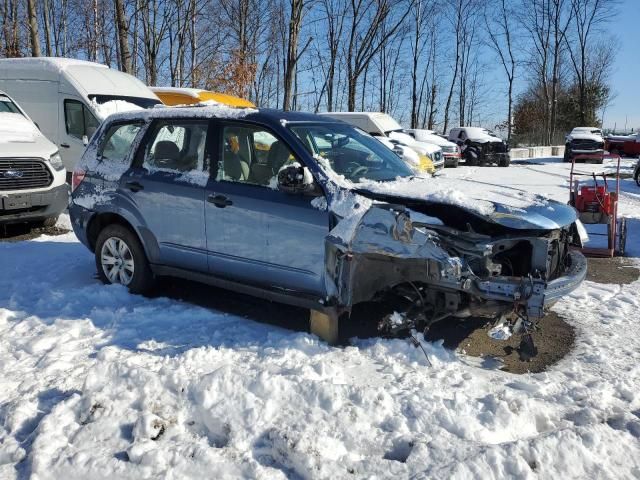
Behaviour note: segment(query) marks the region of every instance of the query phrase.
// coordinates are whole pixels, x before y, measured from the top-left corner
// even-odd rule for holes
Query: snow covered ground
[[[404,340],[365,340],[346,348],[330,347],[309,334],[295,332],[166,298],[150,299],[132,295],[119,286],[102,286],[96,279],[92,255],[71,234],[0,245],[0,478],[50,479],[233,478],[583,478],[640,478],[640,280],[630,285],[601,285],[588,282],[554,307],[578,330],[574,351],[546,372],[519,376],[478,366],[477,360],[445,349],[439,343],[424,343],[433,365],[428,367],[424,354]],[[535,164],[498,168],[460,168],[443,172],[443,176],[541,193],[566,202],[567,166],[558,159],[535,159]],[[629,255],[640,257],[640,191],[631,180],[623,181],[622,214],[632,217]]]

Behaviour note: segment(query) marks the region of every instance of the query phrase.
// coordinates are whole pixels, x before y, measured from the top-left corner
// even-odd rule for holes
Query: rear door
[[[208,183],[205,202],[207,238],[209,254],[209,268],[212,273],[244,282],[324,295],[324,242],[329,229],[328,212],[312,207],[314,197],[287,194],[277,189],[275,176],[282,165],[295,160],[286,144],[266,128],[238,122],[222,122],[218,124],[216,155],[212,156],[215,175]]]
[[[208,176],[208,120],[194,120],[169,119],[155,121],[149,128],[132,166],[120,179],[119,191],[128,198],[139,214],[147,239],[153,239],[156,251],[151,260],[155,263],[203,272],[207,271],[206,241],[204,215],[204,193]]]

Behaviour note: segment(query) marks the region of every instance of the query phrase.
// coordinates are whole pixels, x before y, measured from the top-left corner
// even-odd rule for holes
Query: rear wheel
[[[498,166],[501,167],[508,167],[510,164],[510,159],[507,155],[505,158],[501,158],[498,162]]]
[[[99,234],[96,242],[95,255],[96,265],[100,279],[107,284],[120,284],[126,286],[133,293],[143,294],[150,291],[154,283],[154,278],[142,246],[137,237],[132,231],[119,224],[115,224],[105,227]]]

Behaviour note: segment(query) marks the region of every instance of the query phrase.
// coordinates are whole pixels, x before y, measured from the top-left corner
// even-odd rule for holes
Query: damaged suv
[[[586,260],[573,246],[581,243],[575,209],[537,196],[496,191],[458,180],[415,177],[413,172],[397,155],[363,131],[329,117],[303,113],[203,106],[197,107],[161,108],[111,116],[101,125],[74,174],[70,214],[75,234],[95,255],[98,274],[104,282],[125,284],[132,292],[145,293],[159,275],[186,278],[310,309],[311,330],[329,341],[336,341],[355,304],[378,301],[393,308],[378,324],[382,334],[398,333],[452,317],[485,316],[523,332],[529,331],[548,305],[576,288],[586,276]]]
[[[508,146],[504,141],[488,130],[480,127],[458,127],[450,130],[448,140],[455,143],[460,147],[466,165],[473,166],[483,166],[487,164],[496,164],[501,167],[508,167],[510,163],[509,150]]]

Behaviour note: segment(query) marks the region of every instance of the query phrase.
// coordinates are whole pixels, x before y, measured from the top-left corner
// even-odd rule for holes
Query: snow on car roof
[[[38,57],[36,58],[31,57],[27,58],[22,58],[0,59],[3,66],[12,65],[19,65],[24,68],[36,68],[40,70],[47,70],[51,72],[60,73],[70,66],[92,66],[98,68],[102,68],[109,69],[107,65],[89,61],[58,57]]]

